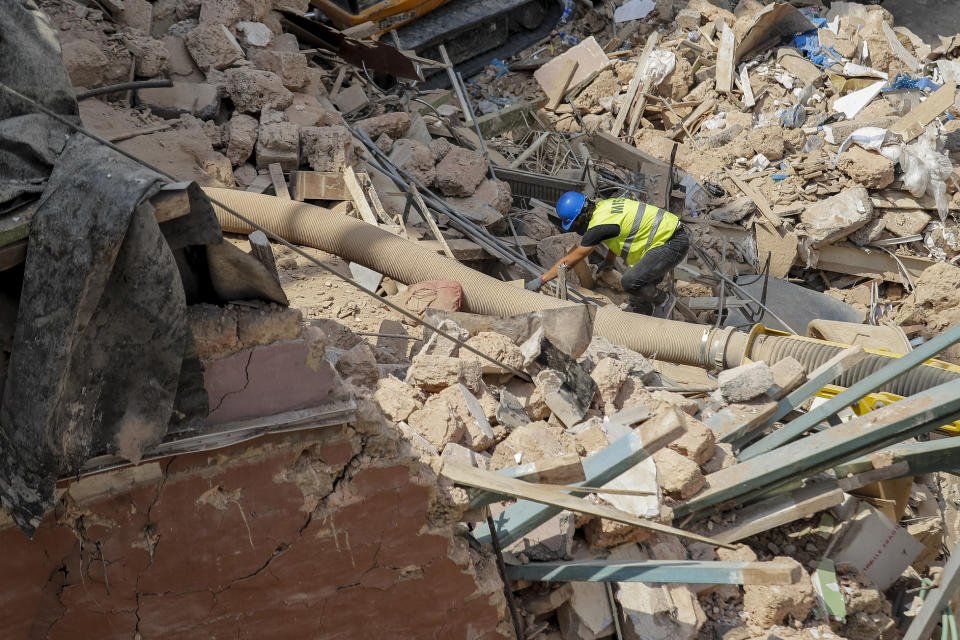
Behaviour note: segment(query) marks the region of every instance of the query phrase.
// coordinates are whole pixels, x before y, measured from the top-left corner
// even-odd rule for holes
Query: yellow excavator
[[[375,23],[380,34],[396,29],[400,48],[415,51],[418,55],[439,60],[438,45],[445,45],[452,61],[465,78],[480,70],[494,58],[506,58],[530,46],[550,33],[563,13],[563,0],[310,0],[311,5],[327,16],[336,28],[343,29],[367,22]],[[436,78],[444,78],[446,74],[437,74]]]

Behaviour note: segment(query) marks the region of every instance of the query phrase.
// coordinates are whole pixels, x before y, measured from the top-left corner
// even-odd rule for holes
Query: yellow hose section
[[[407,285],[427,280],[454,280],[462,285],[465,310],[483,315],[507,316],[574,304],[516,287],[469,268],[456,261],[359,220],[305,203],[226,188],[204,188],[208,195],[293,244],[312,247],[367,267]],[[596,334],[650,357],[669,362],[702,366],[710,366],[704,347],[713,330],[702,325],[654,318],[605,307],[598,310],[594,330]],[[213,205],[224,232],[248,234],[255,230],[220,207]]]

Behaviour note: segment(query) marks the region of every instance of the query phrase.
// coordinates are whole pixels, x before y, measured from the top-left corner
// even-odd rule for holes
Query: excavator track
[[[402,48],[415,51],[418,55],[439,60],[438,45],[444,44],[457,70],[466,78],[480,72],[493,58],[507,58],[532,45],[548,35],[558,22],[562,13],[562,5],[556,0],[455,0],[396,30]],[[426,81],[422,84],[426,88],[444,88],[450,85],[447,73],[425,70]]]

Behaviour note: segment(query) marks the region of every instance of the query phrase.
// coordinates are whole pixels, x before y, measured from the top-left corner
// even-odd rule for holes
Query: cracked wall
[[[501,638],[506,631],[502,586],[492,560],[469,549],[464,539],[453,534],[455,525],[437,518],[442,500],[434,472],[411,454],[393,426],[371,413],[365,423],[268,436],[218,451],[189,454],[110,471],[61,484],[59,508],[45,520],[31,541],[0,514],[0,625],[6,638],[190,639],[201,638],[352,638],[374,633],[380,638]]]

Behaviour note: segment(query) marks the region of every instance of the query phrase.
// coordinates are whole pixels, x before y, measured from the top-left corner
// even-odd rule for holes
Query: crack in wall
[[[208,411],[208,415],[211,415],[217,411],[228,397],[241,393],[246,390],[250,383],[249,368],[252,360],[253,350],[251,349],[247,354],[247,359],[244,368],[244,381],[243,386],[239,389],[228,391],[221,396],[216,406],[212,408]]]
[[[169,470],[177,456],[173,455],[163,468],[162,474],[154,498],[147,508],[145,516],[146,522],[143,529],[145,547],[148,553],[148,563],[145,569],[137,573],[134,594],[136,601],[136,607],[133,612],[136,618],[136,622],[133,639],[140,640],[141,636],[140,630],[141,620],[140,613],[142,593],[140,587],[140,582],[143,572],[149,569],[153,564],[155,553],[161,537],[157,532],[156,524],[152,521],[152,510],[159,501],[169,477]]]

